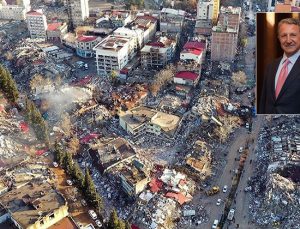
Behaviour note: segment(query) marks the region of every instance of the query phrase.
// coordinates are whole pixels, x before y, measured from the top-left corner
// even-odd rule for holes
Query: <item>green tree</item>
[[[63,154],[61,147],[57,144],[59,143],[55,142],[54,151],[55,159],[59,165],[62,165],[63,160],[64,156],[64,152]]]
[[[108,229],[115,229],[120,227],[118,227],[119,225],[119,219],[117,213],[115,209],[113,209],[110,215],[109,221],[108,224]]]
[[[93,203],[93,197],[95,197],[95,195],[96,191],[95,186],[92,179],[88,168],[86,168],[85,171],[84,188],[85,195],[86,195],[89,200],[90,203]]]
[[[131,229],[131,225],[126,219],[125,225],[125,229]]]
[[[19,93],[16,84],[11,75],[9,71],[1,65],[0,66],[0,88],[4,93],[7,99],[11,102],[15,104],[17,102],[19,95]]]
[[[80,188],[84,188],[83,183],[84,185],[84,176],[82,172],[80,167],[79,166],[77,162],[76,161],[73,165],[72,169],[72,173],[71,174],[73,178],[74,179],[75,179]]]
[[[72,174],[73,168],[73,162],[71,153],[67,152],[66,151],[63,159],[63,166],[66,172],[70,175]]]

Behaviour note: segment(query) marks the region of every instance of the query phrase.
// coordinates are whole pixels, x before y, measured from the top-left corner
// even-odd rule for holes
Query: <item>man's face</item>
[[[300,48],[300,30],[299,26],[292,24],[288,24],[284,23],[279,27],[279,31],[278,36],[281,46],[281,47],[287,56],[288,57],[289,57],[296,53]]]

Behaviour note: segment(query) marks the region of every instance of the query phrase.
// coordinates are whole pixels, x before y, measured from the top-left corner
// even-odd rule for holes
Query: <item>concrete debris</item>
[[[249,209],[253,220],[261,226],[272,225],[284,229],[300,227],[300,195],[299,178],[300,166],[299,161],[300,151],[297,146],[300,144],[299,139],[300,134],[299,129],[299,125],[300,121],[298,117],[274,117],[262,131],[259,138],[259,149],[257,152],[257,172],[248,182],[249,186],[247,190],[251,191],[251,202]]]

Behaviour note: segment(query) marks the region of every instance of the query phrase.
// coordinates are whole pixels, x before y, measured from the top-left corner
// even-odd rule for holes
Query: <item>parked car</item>
[[[98,227],[102,227],[102,222],[101,224],[100,220],[95,220],[95,222]]]
[[[66,183],[71,186],[72,184],[73,186],[73,182],[71,180],[67,180]]]
[[[233,220],[234,215],[235,211],[235,209],[230,209],[227,219],[229,220]]]
[[[228,186],[226,184],[223,188],[223,193],[226,193],[227,192]]]
[[[88,213],[93,220],[97,219],[97,215],[94,210],[89,210]]]
[[[218,207],[221,203],[221,199],[218,199],[216,203],[216,204]]]
[[[58,167],[58,163],[57,162],[53,162],[53,165],[56,169]]]
[[[82,206],[87,206],[87,202],[83,199],[81,201]]]
[[[216,219],[215,219],[212,226],[212,229],[216,229],[218,225],[219,221]]]

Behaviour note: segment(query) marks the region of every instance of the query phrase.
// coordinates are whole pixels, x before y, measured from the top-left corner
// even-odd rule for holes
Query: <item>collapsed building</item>
[[[121,111],[119,115],[120,117],[119,122],[120,126],[124,129],[130,134],[137,136],[145,132],[154,134],[158,136],[162,136],[168,138],[173,137],[180,122],[180,117],[170,114],[165,113],[152,109],[145,107],[140,106],[124,112]]]
[[[121,163],[134,157],[136,153],[135,152],[135,151],[128,143],[125,139],[118,137],[120,138],[113,139],[105,143],[102,143],[96,144],[89,149],[89,153],[94,162],[99,170],[103,173],[107,171],[120,163]]]
[[[251,190],[251,203],[249,207],[253,220],[260,225],[266,226],[267,225],[279,226],[284,229],[293,228],[299,228],[300,224],[299,214],[300,198],[299,180],[300,168],[300,144],[299,121],[298,117],[278,117],[274,116],[272,122],[264,128],[260,134],[259,144],[260,148],[257,152],[257,169],[255,175],[251,177],[247,190]]]

